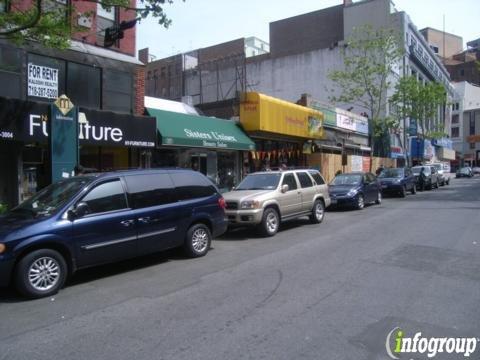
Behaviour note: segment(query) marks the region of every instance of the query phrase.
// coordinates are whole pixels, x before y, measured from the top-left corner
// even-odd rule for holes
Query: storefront
[[[46,103],[0,98],[0,158],[3,170],[0,175],[0,202],[8,203],[10,207],[27,198],[40,189],[51,183],[51,165],[48,136],[49,130],[50,104]],[[148,158],[149,149],[155,148],[156,134],[156,127],[154,118],[143,117],[104,111],[79,108],[78,115],[79,163],[84,167],[89,168],[93,171],[105,171],[133,167],[149,167]]]
[[[227,120],[173,112],[150,108],[147,109],[148,114],[156,118],[159,140],[159,147],[153,152],[152,161],[152,167],[163,167],[167,166],[189,168],[200,171],[217,184],[222,192],[230,189],[241,180],[243,173],[243,164],[248,158],[248,152],[255,150],[255,144],[242,130],[235,122]]]
[[[313,140],[324,138],[323,124],[324,118],[323,113],[318,111],[254,92],[243,93],[240,105],[240,121],[244,129],[255,142],[257,151],[251,151],[249,155],[249,171],[251,172],[285,166],[306,166],[306,154],[312,153]]]

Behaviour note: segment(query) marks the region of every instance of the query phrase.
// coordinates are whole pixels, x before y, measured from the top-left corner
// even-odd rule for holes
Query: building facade
[[[455,83],[456,95],[453,105],[452,126],[451,131],[454,150],[456,151],[457,157],[453,163],[454,167],[465,166],[480,166],[480,86],[475,85],[464,81],[464,82]]]
[[[0,202],[13,206],[52,182],[51,142],[49,138],[52,102],[65,93],[78,110],[78,129],[79,146],[78,163],[84,167],[101,171],[106,170],[149,165],[148,149],[155,147],[156,133],[154,118],[144,118],[144,65],[135,58],[135,28],[125,31],[124,38],[108,49],[103,47],[104,29],[116,23],[134,18],[136,13],[114,9],[108,12],[95,3],[79,2],[76,9],[78,14],[72,20],[72,25],[81,25],[80,32],[74,34],[67,50],[45,48],[31,42],[20,47],[5,40],[0,42],[0,83],[10,86],[0,86],[0,154],[2,161],[0,176]]]

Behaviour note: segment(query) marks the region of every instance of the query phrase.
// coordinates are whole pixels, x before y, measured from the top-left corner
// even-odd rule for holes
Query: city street
[[[187,259],[177,250],[144,258],[82,271],[75,275],[56,296],[33,301],[25,301],[9,290],[0,294],[0,360],[33,359],[110,359],[114,360],[191,359],[388,359],[385,343],[389,332],[398,326],[411,337],[420,330],[425,337],[480,337],[480,235],[480,177],[469,179],[452,179],[451,185],[401,198],[385,198],[381,205],[371,205],[360,211],[328,211],[322,225],[311,225],[307,219],[286,223],[274,238],[262,238],[248,230],[235,230],[214,241],[210,252],[201,259]]]

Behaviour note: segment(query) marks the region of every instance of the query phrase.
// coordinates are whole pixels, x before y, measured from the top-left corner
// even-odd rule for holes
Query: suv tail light
[[[218,203],[219,207],[225,210],[226,208],[226,203],[224,198],[222,197],[221,196],[218,200]]]

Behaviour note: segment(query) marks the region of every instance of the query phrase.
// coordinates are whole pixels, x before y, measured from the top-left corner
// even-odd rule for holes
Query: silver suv
[[[226,213],[230,225],[257,225],[265,236],[274,236],[279,228],[279,222],[303,216],[309,216],[312,223],[322,223],[324,216],[325,208],[330,205],[330,199],[328,191],[328,187],[320,173],[315,170],[305,169],[303,170],[294,170],[259,172],[247,175],[243,180],[233,191],[223,194],[226,202]]]

